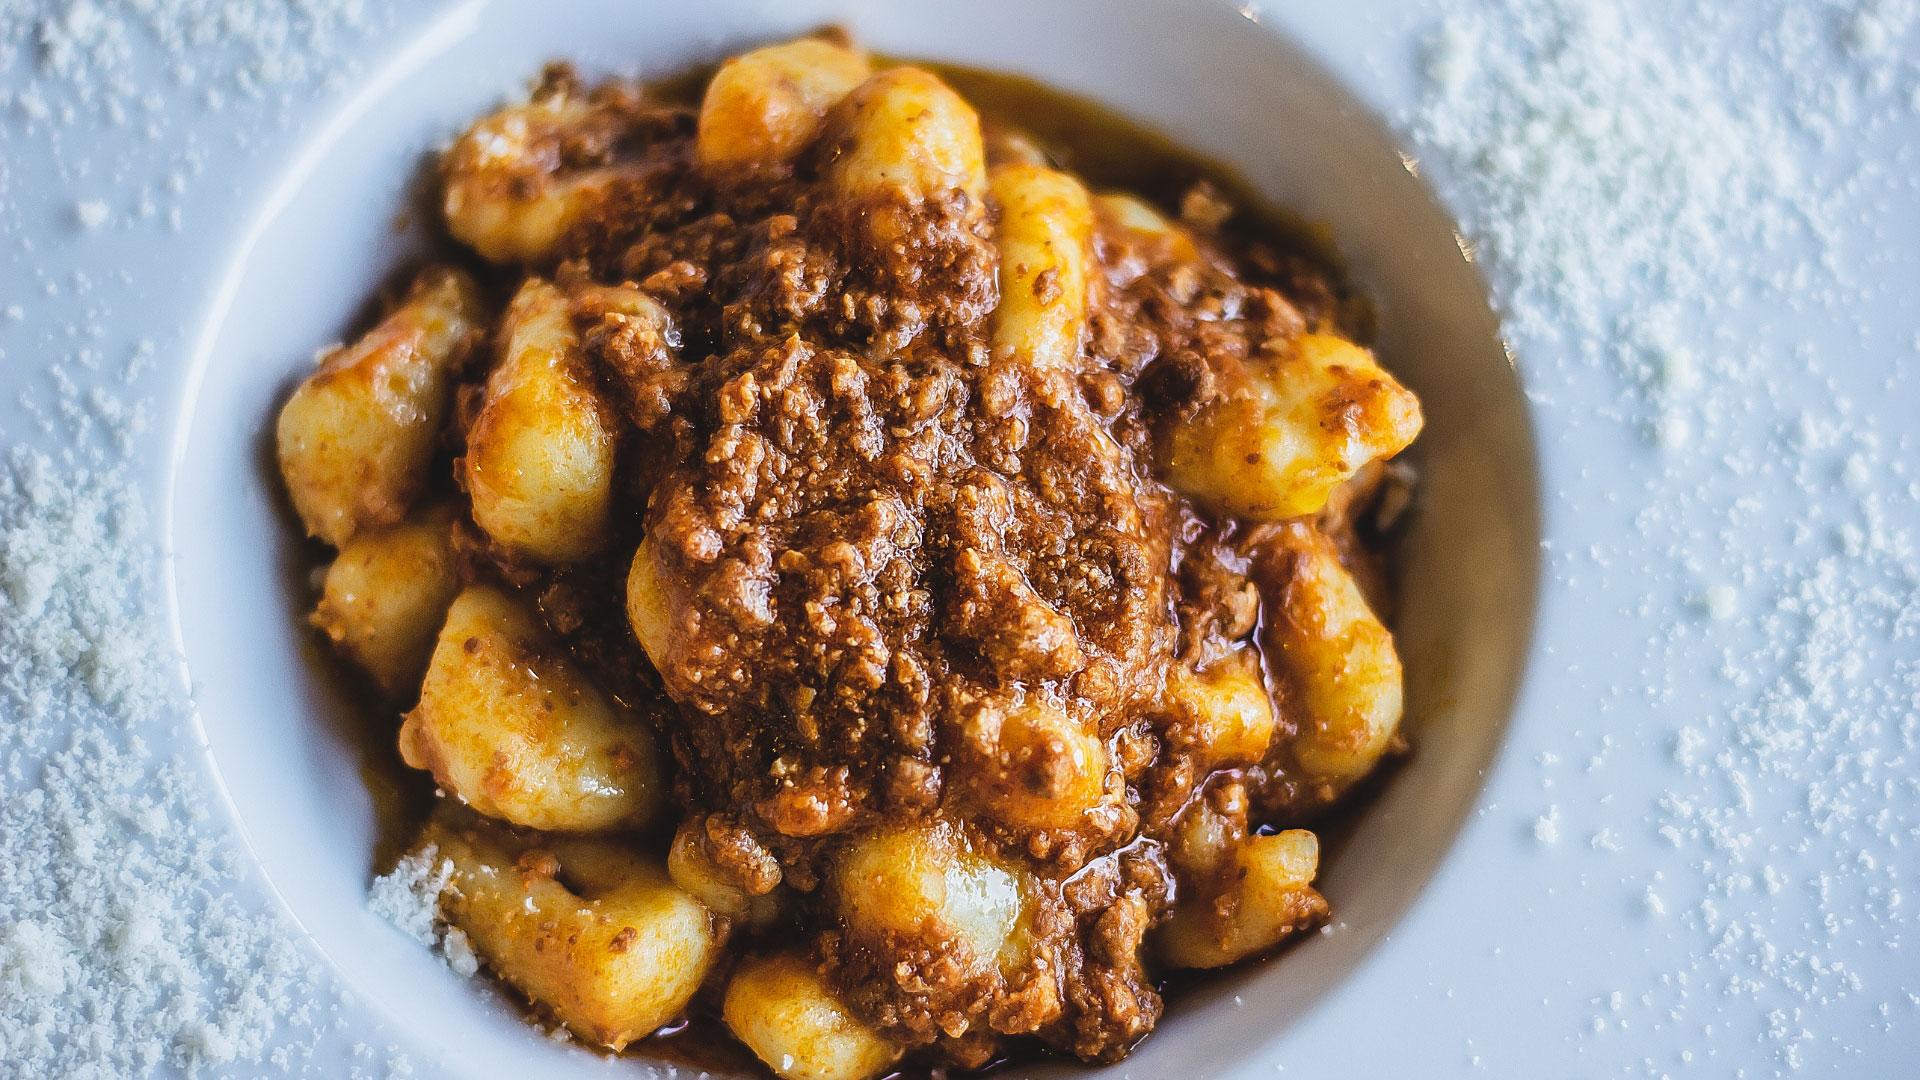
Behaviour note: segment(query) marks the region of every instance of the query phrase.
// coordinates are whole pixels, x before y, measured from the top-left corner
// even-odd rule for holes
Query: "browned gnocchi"
[[[1367,350],[1334,335],[1307,334],[1267,349],[1221,377],[1233,385],[1191,419],[1173,424],[1167,440],[1167,477],[1173,486],[1197,501],[1250,520],[1279,521],[1320,513],[1333,490],[1370,462],[1394,456],[1410,444],[1422,425],[1418,400],[1378,364]]]
[[[859,50],[824,39],[803,39],[754,50],[721,63],[701,100],[694,151],[700,166],[711,170],[778,165],[792,159],[814,138],[828,111],[871,74],[871,63]]]
[[[536,829],[583,832],[643,826],[660,812],[665,789],[652,731],[588,679],[529,612],[504,591],[486,586],[470,586],[455,599],[447,613],[416,704],[399,730],[400,754],[408,764],[432,773],[442,790],[487,815]]]
[[[899,1059],[902,1051],[848,1011],[810,960],[792,952],[744,959],[728,982],[722,1013],[730,1031],[783,1080],[872,1080]]]
[[[478,414],[468,434],[461,475],[475,523],[503,549],[552,564],[573,561],[591,554],[607,541],[616,441],[609,411],[582,360],[569,298],[553,285],[533,278],[522,287],[507,308],[501,330],[501,353],[487,380]]]
[[[1356,334],[1356,299],[1322,257],[1248,215],[1212,180],[1169,191],[1122,190],[1066,137],[1029,134],[976,76],[878,60],[835,32],[746,51],[699,80],[591,85],[555,66],[527,99],[480,119],[444,152],[437,194],[453,249],[363,338],[331,351],[279,414],[280,471],[303,529],[334,548],[309,621],[379,689],[388,749],[440,800],[416,837],[415,855],[445,869],[438,914],[496,978],[577,1039],[617,1052],[687,1026],[727,1040],[738,1064],[789,1080],[858,1080],[965,1069],[1040,1049],[1097,1064],[1120,1059],[1159,1022],[1167,972],[1226,966],[1279,949],[1328,923],[1315,822],[1409,745],[1377,513],[1422,423],[1420,403]]]
[[[1270,593],[1264,608],[1272,614],[1262,638],[1276,671],[1278,696],[1295,718],[1296,729],[1286,748],[1301,775],[1340,791],[1370,773],[1398,737],[1403,705],[1402,668],[1392,635],[1371,608],[1353,576],[1342,563],[1334,543],[1309,522],[1286,525],[1262,551],[1261,575]]]
[[[616,1051],[674,1019],[692,998],[716,960],[721,942],[710,911],[673,884],[662,866],[625,845],[605,839],[520,836],[484,822],[456,823],[444,815],[432,821],[421,839],[453,868],[441,904],[450,922],[463,931],[492,969],[578,1036]]]
[[[290,497],[309,534],[339,548],[364,527],[398,524],[427,485],[432,458],[448,411],[454,381],[480,333],[485,310],[474,281],[464,272],[442,269],[422,274],[405,300],[375,328],[352,345],[335,348],[322,356],[318,370],[299,385],[280,411],[277,429],[279,467]]]
[[[452,510],[442,505],[427,509],[399,524],[362,531],[346,542],[325,573],[322,593],[310,620],[388,695],[401,697],[417,689],[446,612],[460,586],[452,548]]]

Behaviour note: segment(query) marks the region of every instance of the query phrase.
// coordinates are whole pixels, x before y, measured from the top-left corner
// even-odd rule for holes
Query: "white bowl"
[[[365,908],[379,822],[362,763],[389,743],[395,718],[360,716],[303,624],[304,562],[271,469],[271,418],[315,348],[338,339],[382,278],[420,248],[418,234],[394,227],[424,154],[557,56],[595,72],[667,74],[758,42],[837,20],[877,50],[1019,72],[1106,104],[1237,170],[1273,203],[1329,225],[1355,280],[1379,302],[1382,355],[1424,398],[1429,422],[1415,456],[1424,474],[1419,509],[1403,547],[1399,627],[1415,753],[1330,851],[1322,886],[1336,907],[1336,927],[1271,961],[1231,971],[1182,996],[1124,1069],[1136,1076],[1209,1075],[1280,1056],[1289,1023],[1329,995],[1395,924],[1443,861],[1498,749],[1526,654],[1537,574],[1538,499],[1526,410],[1482,287],[1453,230],[1380,123],[1298,49],[1221,2],[1170,0],[1116,5],[1093,0],[1007,0],[905,6],[876,0],[638,5],[613,0],[556,5],[529,1],[462,6],[428,30],[310,138],[278,187],[261,202],[201,337],[182,417],[170,511],[174,605],[210,752],[245,837],[285,905],[352,987],[436,1050],[457,1075],[568,1074],[605,1067],[594,1055],[544,1039],[483,982],[461,980]]]

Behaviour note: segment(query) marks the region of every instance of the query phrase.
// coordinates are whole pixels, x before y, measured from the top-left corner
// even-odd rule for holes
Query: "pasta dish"
[[[702,1016],[783,1078],[855,1080],[938,1066],[974,1068],[1036,1050],[1101,1063],[1122,1058],[1161,1018],[1166,975],[1259,957],[1327,922],[1314,824],[1405,745],[1382,537],[1410,491],[1399,455],[1421,429],[1420,403],[1364,348],[1344,290],[1321,262],[1264,229],[1216,184],[1202,180],[1170,195],[1114,189],[1077,173],[1050,142],[978,110],[940,73],[876,59],[831,33],[730,58],[696,88],[585,82],[556,65],[527,100],[480,119],[445,150],[436,183],[450,249],[292,391],[278,419],[278,462],[299,521],[330,552],[311,619],[401,719],[383,738],[440,793],[414,844],[448,870],[440,911],[496,977],[579,1040],[615,1051]]]

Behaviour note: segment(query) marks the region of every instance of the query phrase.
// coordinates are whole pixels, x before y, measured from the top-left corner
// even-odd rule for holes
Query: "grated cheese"
[[[450,862],[439,859],[437,848],[430,846],[402,856],[390,871],[375,878],[370,888],[368,901],[370,909],[412,939],[429,946],[437,945],[440,898],[454,870]]]
[[[479,970],[479,959],[466,932],[445,922],[440,904],[453,872],[452,862],[440,858],[437,848],[430,845],[402,856],[390,871],[375,878],[369,890],[369,908],[421,945],[437,950],[450,968],[462,976],[471,977]]]
[[[81,228],[89,230],[98,228],[106,223],[110,213],[106,204],[98,199],[76,203],[74,207],[74,218]]]
[[[1,430],[0,511],[0,989],[0,1075],[27,1077],[181,1075],[342,1075],[319,1051],[341,1040],[341,992],[298,933],[266,902],[217,804],[187,721],[191,706],[156,601],[160,556],[138,469],[159,454],[137,386],[167,347],[146,339],[126,345],[122,370],[108,368],[114,326],[141,312],[116,310],[108,296],[133,283],[125,269],[70,268],[38,251],[30,223],[50,220],[84,233],[139,222],[176,222],[208,155],[193,133],[194,114],[155,92],[155,58],[176,83],[221,87],[239,101],[226,127],[246,132],[270,129],[285,104],[354,70],[341,51],[363,19],[358,0],[54,0],[0,5],[0,107],[11,152],[0,166],[0,236],[22,277],[6,308],[8,362],[37,368],[17,404],[48,453],[22,448],[23,431]],[[125,128],[134,136],[132,153],[95,158],[79,128]],[[350,1070],[356,1079],[410,1072],[402,1054],[370,1050]],[[19,189],[10,168],[24,161],[50,171]],[[155,165],[166,180],[148,187],[136,170]]]
[[[15,449],[0,470],[0,711],[10,718],[4,771],[0,771],[0,1024],[0,1058],[15,1075],[139,1074],[164,1065],[187,1070],[261,1059],[294,1029],[319,1025],[318,971],[274,916],[247,909],[223,893],[237,875],[223,825],[207,822],[204,781],[196,765],[149,750],[149,740],[168,736],[185,709],[171,655],[151,615],[155,564],[151,526],[122,467],[105,461],[64,467],[43,454]]]
[[[1550,549],[1548,571],[1575,606],[1625,601],[1617,614],[1648,643],[1645,659],[1576,675],[1603,726],[1651,747],[1666,742],[1681,776],[1642,800],[1614,796],[1533,819],[1532,834],[1548,846],[1569,826],[1593,829],[1593,855],[1666,867],[1662,885],[1627,883],[1646,914],[1679,924],[1662,954],[1682,958],[1636,1006],[1614,996],[1567,1033],[1598,1060],[1634,1069],[1644,1030],[1731,1075],[1789,1074],[1820,1058],[1839,1073],[1894,1023],[1861,1024],[1858,1004],[1915,1000],[1912,981],[1869,981],[1850,959],[1878,941],[1896,949],[1915,924],[1902,892],[1904,850],[1920,833],[1920,798],[1909,762],[1920,747],[1920,558],[1909,530],[1917,495],[1912,438],[1836,389],[1868,343],[1852,312],[1879,302],[1874,275],[1901,277],[1870,257],[1841,250],[1842,220],[1870,221],[1916,185],[1859,160],[1862,147],[1920,113],[1915,0],[1795,0],[1663,6],[1659,35],[1639,4],[1597,0],[1470,0],[1432,32],[1423,60],[1426,101],[1406,124],[1488,271],[1532,399],[1553,417],[1544,432],[1575,431],[1600,400],[1597,420],[1644,440],[1618,473],[1580,468],[1581,484],[1550,493],[1558,514],[1611,514],[1627,540]],[[1605,732],[1588,773],[1631,786],[1659,773],[1645,757],[1614,763]],[[1580,752],[1595,736],[1555,729],[1537,753],[1541,762]],[[1694,672],[1715,671],[1719,689],[1700,690]],[[1898,372],[1907,358],[1882,355],[1875,368]],[[1686,601],[1706,619],[1673,618]]]

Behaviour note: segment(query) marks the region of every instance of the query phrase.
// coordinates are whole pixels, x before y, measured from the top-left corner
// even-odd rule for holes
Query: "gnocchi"
[[[1071,828],[1106,799],[1109,776],[1109,755],[1099,735],[1058,708],[1036,699],[1017,704],[986,703],[972,714],[974,723],[965,730],[964,782],[984,815],[1017,827],[1041,829]]]
[[[276,432],[278,462],[287,490],[307,532],[338,549],[363,528],[398,524],[423,490],[447,412],[454,379],[480,332],[485,309],[474,281],[462,271],[435,268],[422,274],[399,306],[359,341],[324,354],[318,370],[301,383],[280,411]]]
[[[445,505],[433,507],[397,525],[362,531],[346,542],[325,574],[322,594],[310,620],[389,696],[399,697],[418,687],[444,616],[460,586],[451,545],[452,511]]]
[[[892,194],[920,203],[957,189],[978,203],[986,188],[985,155],[979,119],[974,110],[938,77],[920,68],[897,67],[876,74],[853,89],[843,104],[847,142],[829,174],[836,187],[849,196]]]
[[[493,971],[585,1041],[617,1051],[678,1017],[706,978],[721,947],[711,915],[698,901],[672,884],[662,867],[617,844],[603,839],[523,837],[479,822],[462,827],[441,816],[431,823],[421,839],[453,868],[440,908],[451,923],[463,931]]]
[[[609,411],[583,367],[568,297],[552,284],[536,279],[526,282],[509,306],[504,320],[500,360],[487,379],[483,404],[470,432],[461,470],[476,524],[508,551],[547,563],[573,562],[592,554],[607,542],[611,509],[616,438]]]
[[[671,670],[669,660],[677,641],[672,623],[671,600],[666,594],[656,547],[644,537],[637,546],[631,562],[626,584],[625,609],[634,638],[656,667],[662,671]]]
[[[1242,766],[1259,762],[1265,755],[1274,734],[1277,721],[1273,703],[1262,677],[1259,656],[1250,649],[1240,649],[1197,672],[1179,665],[1170,673],[1166,692],[1184,745],[1195,750],[1205,768]]]
[[[828,111],[871,74],[871,64],[862,52],[824,39],[812,38],[756,49],[725,61],[715,73],[702,100],[694,146],[697,162],[706,169],[722,169],[785,163],[815,136]]]
[[[1025,910],[1022,882],[1010,866],[976,849],[960,826],[948,820],[884,827],[849,844],[835,863],[832,878],[837,911],[851,935],[875,941],[892,934],[926,942],[948,951],[956,963],[975,970],[990,969],[1017,956]]]
[[[1097,219],[1102,226],[1135,245],[1155,262],[1177,263],[1194,261],[1200,257],[1199,248],[1191,235],[1146,201],[1133,195],[1109,192],[1093,197],[1091,204]]]
[[[1238,372],[1223,395],[1204,404],[1195,418],[1174,421],[1166,441],[1165,466],[1168,483],[1192,499],[1241,517],[1258,521],[1278,521],[1318,513],[1339,485],[1371,461],[1393,457],[1412,442],[1423,424],[1418,400],[1358,345],[1329,333],[1310,333],[1258,354]]]
[[[431,772],[441,787],[481,813],[519,825],[546,830],[593,831],[641,826],[657,815],[665,790],[653,737],[637,717],[618,706],[562,655],[534,618],[506,593],[488,586],[470,586],[453,601],[437,641],[417,705],[406,717],[400,733],[400,751],[408,765]]]
[[[1319,851],[1316,835],[1306,830],[1290,830],[1272,835],[1245,837],[1231,855],[1227,879],[1211,895],[1203,894],[1177,906],[1157,937],[1162,957],[1173,966],[1183,968],[1217,968],[1272,949],[1286,939],[1325,920],[1326,902],[1311,886],[1318,867]]]
[[[608,200],[623,182],[638,174],[639,166],[604,160],[626,134],[639,103],[628,88],[608,85],[597,95],[584,94],[570,77],[549,78],[526,103],[505,108],[481,120],[456,140],[442,161],[442,212],[451,234],[489,260],[504,263],[549,263],[569,232]],[[569,160],[584,156],[594,160],[582,164]]]
[[[994,167],[989,176],[989,197],[999,210],[1000,302],[993,315],[994,346],[1032,369],[1056,372],[1074,372],[1087,319],[1092,210],[1086,189],[1070,175],[1047,167],[1028,164],[1010,164]]]
[[[775,922],[783,912],[783,896],[777,892],[753,893],[728,877],[705,851],[698,822],[690,819],[683,822],[675,835],[667,857],[667,869],[675,884],[698,899],[716,914],[756,927],[765,927]]]
[[[1369,773],[1396,739],[1403,708],[1403,670],[1390,632],[1372,611],[1356,581],[1341,564],[1336,546],[1310,523],[1286,525],[1265,554],[1262,568],[1271,619],[1264,631],[1269,655],[1299,716],[1298,730],[1286,748],[1305,775],[1338,791]]]
[[[721,1013],[730,1031],[783,1080],[872,1080],[900,1058],[902,1050],[851,1013],[808,960],[793,952],[743,959],[728,984]]]

